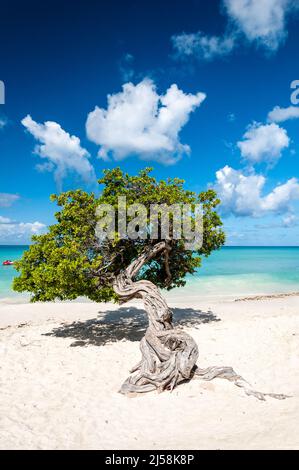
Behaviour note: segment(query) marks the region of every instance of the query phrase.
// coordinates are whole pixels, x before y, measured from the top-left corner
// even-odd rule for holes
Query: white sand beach
[[[299,295],[280,298],[268,298],[238,302],[221,300],[188,304],[188,297],[170,301],[175,317],[199,344],[199,366],[224,365],[231,366],[259,391],[282,393],[292,396],[282,401],[269,398],[264,402],[245,395],[244,391],[222,378],[207,382],[196,379],[178,386],[173,392],[151,393],[129,398],[118,393],[119,387],[129,374],[129,368],[139,360],[139,342],[146,326],[146,319],[141,304],[131,303],[120,308],[116,305],[87,303],[10,304],[3,301],[0,305],[0,421],[0,449],[255,449],[299,449]]]

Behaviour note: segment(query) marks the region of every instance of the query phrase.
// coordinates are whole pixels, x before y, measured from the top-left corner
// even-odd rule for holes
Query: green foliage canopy
[[[134,240],[126,238],[121,239],[116,235],[116,239],[99,242],[95,232],[97,221],[96,210],[99,204],[111,204],[116,210],[117,219],[118,196],[126,196],[127,206],[136,203],[141,203],[149,210],[151,204],[202,204],[203,212],[203,245],[198,251],[185,250],[183,240],[170,240],[170,251],[150,261],[138,275],[144,279],[150,280],[159,287],[169,289],[185,285],[185,278],[188,273],[193,274],[200,265],[203,256],[209,256],[212,251],[219,248],[224,244],[225,236],[221,228],[222,223],[216,209],[220,202],[212,188],[198,194],[183,188],[184,181],[177,178],[157,181],[151,174],[151,168],[144,169],[136,176],[131,176],[118,168],[104,171],[104,177],[98,181],[104,187],[99,197],[80,190],[66,192],[51,196],[51,200],[57,203],[60,210],[55,214],[57,223],[50,226],[47,233],[32,237],[32,244],[16,264],[19,275],[14,281],[14,289],[19,292],[27,291],[32,294],[31,301],[71,300],[83,296],[98,302],[118,299],[112,288],[112,280],[136,258],[161,240],[141,239]],[[170,267],[171,279],[167,273],[166,265]]]

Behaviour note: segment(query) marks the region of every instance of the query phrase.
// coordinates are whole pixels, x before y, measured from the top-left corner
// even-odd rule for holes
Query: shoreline
[[[226,302],[239,302],[256,301],[272,299],[280,299],[299,296],[299,291],[264,293],[255,293],[247,295],[243,294],[211,295],[185,295],[183,291],[172,294],[164,293],[166,300],[170,305],[179,304],[185,304],[187,305],[196,303],[197,304],[216,304]],[[27,305],[51,305],[86,304],[94,304],[96,303],[84,297],[69,301],[71,300],[59,301],[61,300],[46,302],[37,302],[31,303],[29,298],[25,296],[20,297],[16,296],[17,297],[0,297],[0,306],[12,305],[18,306]],[[108,302],[107,304],[103,303],[96,304],[104,306],[111,304],[118,307],[117,303],[112,303]]]

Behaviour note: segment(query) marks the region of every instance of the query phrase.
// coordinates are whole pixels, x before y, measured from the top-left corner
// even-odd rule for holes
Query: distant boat
[[[13,265],[14,264],[13,261],[9,260],[7,260],[3,262],[2,265],[7,266]]]

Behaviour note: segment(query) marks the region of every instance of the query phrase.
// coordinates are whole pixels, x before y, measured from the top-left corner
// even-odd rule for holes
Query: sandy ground
[[[227,381],[218,379],[208,382],[197,380],[181,385],[172,392],[152,393],[132,398],[125,397],[118,393],[119,386],[128,375],[129,368],[139,360],[138,342],[143,334],[146,324],[141,305],[136,303],[121,308],[108,304],[79,303],[41,304],[0,304],[0,449],[243,449],[299,449],[299,295],[285,298],[267,299],[238,302],[227,301],[188,303],[186,299],[171,301],[175,317],[196,340],[200,351],[199,366],[230,365],[260,391],[289,394],[293,397],[281,401],[269,398],[264,402],[245,395],[243,391]]]

